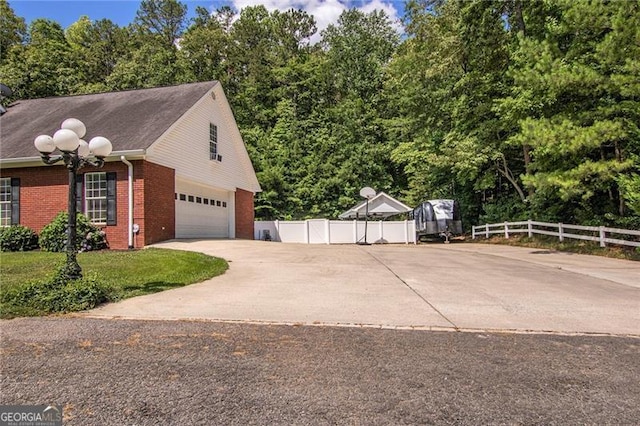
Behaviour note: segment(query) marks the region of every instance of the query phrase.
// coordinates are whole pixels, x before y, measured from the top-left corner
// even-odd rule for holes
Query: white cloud
[[[398,15],[397,0],[383,1],[385,0],[360,0],[356,1],[342,0],[310,0],[306,1],[296,0],[231,0],[232,7],[239,11],[246,7],[251,6],[261,5],[265,6],[267,10],[272,11],[277,10],[282,11],[286,11],[290,9],[302,9],[311,15],[315,18],[318,31],[311,41],[316,42],[320,40],[320,32],[326,28],[331,24],[336,23],[341,13],[347,9],[355,7],[367,13],[377,9],[382,10],[388,15],[395,28],[400,32],[401,28]]]

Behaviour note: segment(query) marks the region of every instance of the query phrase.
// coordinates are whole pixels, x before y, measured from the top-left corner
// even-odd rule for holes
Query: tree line
[[[392,194],[412,206],[428,198],[456,198],[461,202],[465,224],[527,219],[640,228],[640,1],[550,0],[411,0],[406,2],[401,32],[383,11],[348,10],[318,35],[315,18],[302,10],[269,11],[263,6],[247,7],[238,13],[225,6],[212,13],[199,6],[192,20],[186,20],[187,6],[176,0],[142,0],[134,22],[123,28],[106,19],[92,20],[84,16],[65,30],[53,20],[36,19],[27,27],[4,0],[0,0],[0,81],[13,89],[13,98],[30,98],[142,88],[218,79],[225,88],[263,190],[256,198],[256,216],[265,219],[333,218],[359,201],[358,190],[365,185]]]

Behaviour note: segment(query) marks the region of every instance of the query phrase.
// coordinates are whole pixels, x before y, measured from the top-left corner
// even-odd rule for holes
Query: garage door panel
[[[212,188],[205,188],[193,185],[176,183],[178,197],[175,204],[176,212],[176,238],[229,238],[229,217],[228,206],[229,192],[216,190]]]

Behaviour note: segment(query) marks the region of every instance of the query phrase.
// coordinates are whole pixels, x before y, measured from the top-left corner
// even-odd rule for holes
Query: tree
[[[425,198],[454,197],[461,200],[466,221],[476,221],[482,200],[502,194],[522,194],[512,166],[513,153],[504,146],[505,130],[493,108],[494,102],[506,93],[507,87],[505,76],[509,61],[509,33],[504,23],[503,3],[498,1],[448,1],[444,2],[412,2],[408,4],[406,22],[411,37],[404,42],[390,67],[386,87],[391,96],[394,119],[389,121],[389,129],[401,142],[391,155],[395,163],[404,169],[408,179],[407,200],[414,205]]]
[[[139,30],[144,33],[148,33],[158,35],[160,40],[168,47],[172,46],[181,36],[185,26],[185,19],[187,11],[187,6],[176,0],[142,0],[136,15],[135,22]]]
[[[28,44],[20,47],[16,46],[9,54],[8,58],[0,68],[0,77],[4,83],[13,89],[15,98],[30,98],[61,95],[66,95],[74,92],[80,81],[79,74],[73,63],[70,46],[67,41],[63,30],[59,24],[53,21],[44,19],[36,19],[30,25],[28,35]]]
[[[109,87],[106,82],[120,60],[124,58],[127,52],[130,35],[125,28],[120,28],[107,18],[93,22],[88,17],[84,16],[66,29],[66,38],[72,50],[73,59],[82,78],[82,85],[76,90],[80,93],[85,93],[106,91]]]
[[[230,11],[226,8],[219,9],[214,16],[210,15],[206,9],[199,7],[193,24],[189,27],[180,41],[179,59],[183,64],[191,79],[196,81],[221,80],[226,87],[227,77],[227,67],[228,51],[230,42],[229,29],[225,26],[228,18],[227,13]]]
[[[509,141],[513,146],[531,146],[530,172],[523,176],[523,183],[532,189],[531,203],[534,215],[551,220],[602,223],[603,219],[614,223],[626,215],[625,200],[633,201],[635,192],[633,173],[638,171],[639,121],[638,88],[626,83],[638,80],[638,69],[633,64],[637,61],[640,36],[637,30],[639,2],[581,2],[558,2],[556,10],[548,13],[545,38],[520,37],[511,70],[514,82],[510,94],[499,103],[499,108],[505,120],[518,123]]]
[[[9,52],[13,46],[20,45],[24,40],[27,30],[24,18],[16,16],[13,10],[9,5],[6,0],[0,0],[0,65],[4,62],[7,57]]]

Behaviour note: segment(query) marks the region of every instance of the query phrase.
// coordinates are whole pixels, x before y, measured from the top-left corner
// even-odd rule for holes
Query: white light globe
[[[98,136],[90,139],[89,145],[91,152],[97,157],[106,157],[111,153],[112,149],[112,145],[110,141],[104,137]]]
[[[67,129],[71,130],[76,133],[79,138],[83,138],[86,133],[86,128],[85,124],[81,121],[77,119],[73,118],[69,118],[64,121],[61,125],[61,129]]]
[[[89,156],[90,154],[90,149],[89,145],[85,140],[81,139],[80,138],[80,143],[78,149],[78,153],[79,157],[84,158]]]
[[[57,148],[62,151],[71,152],[78,148],[79,144],[79,138],[77,134],[73,131],[69,129],[61,129],[56,131],[53,137],[54,142]]]
[[[42,153],[50,153],[55,150],[56,146],[52,137],[48,135],[40,135],[34,140],[34,144],[37,150]]]

